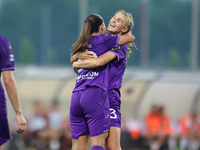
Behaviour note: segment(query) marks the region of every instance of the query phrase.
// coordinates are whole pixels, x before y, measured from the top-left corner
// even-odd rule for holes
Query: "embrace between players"
[[[121,115],[120,108],[121,104],[120,95],[120,88],[122,84],[122,80],[126,66],[127,53],[130,52],[130,47],[135,39],[131,32],[132,27],[134,26],[132,15],[120,9],[111,19],[107,28],[108,34],[106,34],[106,29],[103,18],[97,14],[91,14],[85,19],[81,33],[77,41],[73,45],[73,51],[71,55],[71,63],[73,63],[73,68],[77,75],[76,84],[71,97],[70,114],[70,120],[72,139],[72,150],[87,150],[88,136],[90,139],[90,145],[92,150],[104,150],[106,145],[108,150],[121,150],[120,142],[121,130]]]
[[[95,14],[91,14],[85,19],[80,37],[73,45],[73,50],[70,61],[73,63],[74,70],[77,74],[76,84],[71,97],[70,114],[70,120],[72,139],[72,150],[87,150],[88,137],[90,137],[90,145],[92,150],[105,150],[105,143],[106,143],[108,150],[121,150],[120,142],[121,130],[121,115],[120,108],[121,104],[120,95],[120,88],[122,84],[122,80],[126,66],[127,53],[130,52],[130,47],[135,38],[131,33],[131,30],[134,25],[132,15],[120,9],[111,19],[107,28],[108,34],[105,36],[106,30],[103,18],[99,15]],[[27,128],[27,123],[22,113],[22,111],[18,97],[15,80],[13,75],[14,65],[14,59],[11,46],[9,40],[1,35],[0,36],[0,70],[3,76],[6,90],[16,113],[16,118],[19,126],[16,132],[21,133]],[[1,122],[0,127],[0,150],[2,145],[7,142],[11,138],[8,125],[6,100],[3,88],[0,82],[0,118]]]

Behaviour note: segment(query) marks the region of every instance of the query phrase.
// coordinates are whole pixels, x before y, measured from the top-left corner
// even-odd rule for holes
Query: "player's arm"
[[[21,110],[20,103],[19,103],[17,91],[16,86],[15,80],[13,76],[13,71],[9,70],[5,70],[7,71],[3,71],[3,77],[5,85],[6,90],[11,101],[16,114],[21,114]]]
[[[90,58],[94,58],[94,53],[87,50],[83,52],[79,52],[71,56],[70,61],[72,63],[78,60],[78,59],[83,60]]]
[[[93,68],[97,68],[102,66],[106,64],[115,58],[117,56],[113,53],[111,52],[107,52],[97,58],[90,58],[86,60],[82,61],[78,61],[73,63],[73,67],[74,69],[79,68],[88,68],[86,69]]]
[[[121,45],[129,43],[134,41],[135,40],[135,36],[131,35],[133,34],[126,33],[128,34],[121,35],[119,40],[118,45]]]
[[[77,53],[73,55],[72,55],[70,59],[71,64],[72,63],[78,60],[77,54],[79,54]]]
[[[95,58],[93,54],[95,54],[87,50],[84,52],[80,52],[75,54],[71,56],[70,61],[72,63],[78,60],[79,59],[84,60],[90,58]],[[132,35],[132,34],[126,33],[128,34],[121,35],[119,40],[118,45],[121,45],[126,44],[130,42],[133,42],[135,40],[135,36]]]
[[[13,71],[9,70],[6,70],[2,72],[3,74],[3,78],[5,85],[6,90],[13,107],[16,114],[17,122],[18,120],[19,127],[17,131],[18,133],[22,133],[26,128],[27,124],[25,119],[22,113],[21,107],[20,104],[18,97],[17,89],[15,80],[13,75]]]

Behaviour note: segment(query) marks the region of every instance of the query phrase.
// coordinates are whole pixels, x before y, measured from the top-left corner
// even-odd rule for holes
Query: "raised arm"
[[[73,63],[73,68],[75,73],[78,73],[78,69],[81,68],[89,69],[92,68],[97,68],[102,66],[106,64],[115,58],[117,56],[113,53],[111,52],[107,52],[97,58],[86,58],[85,60],[76,62],[74,60]],[[118,43],[119,45],[128,44],[126,43],[133,42],[135,40],[135,36],[134,36],[130,34],[127,34],[120,36],[120,39]],[[80,53],[79,56],[80,58]],[[76,57],[78,57],[77,55]]]
[[[126,33],[128,34],[121,35],[119,40],[118,45],[123,45],[134,41],[135,40],[135,36],[132,35],[132,34]]]
[[[26,121],[22,113],[22,112],[20,104],[18,97],[17,89],[15,80],[13,75],[13,71],[9,70],[5,70],[7,71],[3,71],[3,77],[5,85],[6,90],[10,100],[14,109],[16,114],[16,118],[19,126],[17,130],[18,133],[21,133],[26,129],[27,125]]]
[[[75,54],[71,56],[70,61],[72,63],[78,60],[78,59],[85,60],[91,58],[95,58],[94,54],[93,56],[94,53],[87,50],[84,52],[80,52]],[[135,36],[131,35],[133,34],[126,33],[128,34],[121,35],[118,43],[120,45],[126,44],[130,42],[133,42],[135,40]]]

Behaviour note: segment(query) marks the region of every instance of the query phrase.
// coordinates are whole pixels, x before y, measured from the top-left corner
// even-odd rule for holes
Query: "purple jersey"
[[[12,52],[12,48],[10,43],[8,39],[1,35],[0,36],[0,72],[7,70],[14,70],[14,57]],[[0,84],[0,112],[7,112],[6,101],[3,88],[1,82]]]
[[[120,92],[119,90],[122,84],[122,80],[126,66],[126,60],[127,46],[125,45],[119,45],[121,46],[116,46],[116,47],[111,49],[110,52],[112,52],[116,55],[116,59],[112,60],[110,64],[109,65],[109,80],[108,93],[107,93],[109,101],[110,109],[110,117],[111,121],[110,126],[120,128],[121,126],[121,114],[120,109],[121,107]]]
[[[119,45],[121,46],[116,46],[116,47],[111,49],[110,52],[112,52],[117,56],[116,59],[112,60],[109,67],[109,83],[108,90],[116,89],[120,89],[121,85],[122,85],[122,81],[126,66],[127,59],[126,58],[127,50],[127,46],[125,45]]]
[[[110,128],[110,121],[109,102],[107,98],[108,78],[108,73],[109,65],[105,65],[95,69],[83,69],[78,73],[76,81],[76,85],[73,91],[71,102],[70,111],[70,121],[72,136],[73,140],[81,136],[89,134],[91,136],[96,136],[108,131]],[[88,46],[88,50],[94,52],[98,56],[99,56],[108,51],[117,44],[119,40],[119,36],[104,35],[100,34],[101,35],[91,37]]]
[[[107,91],[108,87],[108,72],[109,66],[108,64],[101,67],[93,69],[84,69],[79,72],[77,76],[76,83],[76,85],[73,91],[79,91],[84,89],[88,86],[95,86],[99,87],[104,90]],[[118,35],[113,35],[115,36],[110,35],[106,35],[100,34],[101,35],[91,37],[90,39],[91,43],[90,41],[88,45],[88,50],[93,52],[96,53],[97,56],[99,56],[103,54],[108,51],[118,43],[120,36]]]

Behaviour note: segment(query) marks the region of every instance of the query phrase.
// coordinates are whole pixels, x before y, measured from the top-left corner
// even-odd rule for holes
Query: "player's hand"
[[[95,58],[96,57],[94,52],[93,52],[86,50],[87,51],[77,53],[77,58],[79,58],[81,60],[85,60],[89,58]]]
[[[72,65],[73,69],[76,74],[78,74],[78,69],[79,68],[75,67],[77,62],[74,62]]]
[[[16,114],[16,117],[18,124],[19,127],[18,128],[16,131],[18,133],[22,133],[25,129],[26,131],[27,125],[27,123],[23,115],[24,114],[19,113],[21,114]]]

